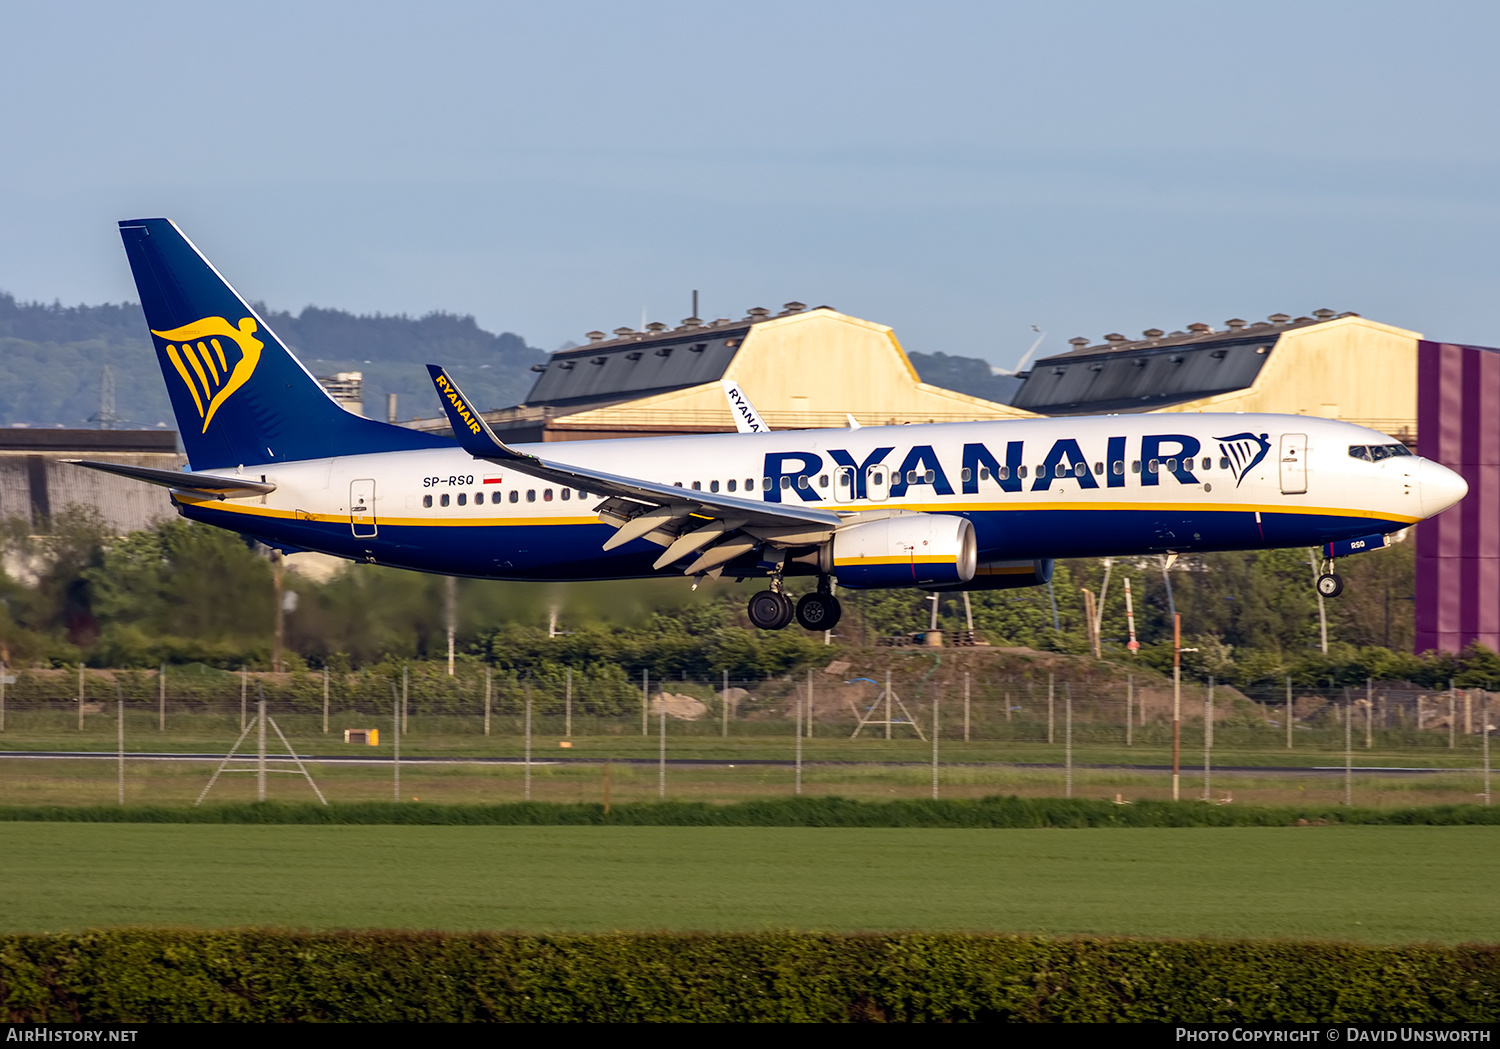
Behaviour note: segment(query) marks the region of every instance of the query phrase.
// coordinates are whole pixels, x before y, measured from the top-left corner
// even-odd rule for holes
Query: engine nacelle
[[[933,588],[944,591],[971,591],[1015,589],[1048,584],[1053,576],[1054,560],[1050,559],[992,562],[979,565],[973,578],[967,582]]]
[[[936,514],[910,513],[859,523],[838,530],[832,539],[833,569],[840,585],[856,588],[930,587],[965,583],[974,577],[977,561],[977,547],[973,525],[967,518]]]

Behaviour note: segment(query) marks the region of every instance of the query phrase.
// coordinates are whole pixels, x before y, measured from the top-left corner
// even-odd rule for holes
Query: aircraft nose
[[[1468,485],[1465,479],[1455,471],[1430,460],[1423,460],[1420,465],[1418,476],[1421,505],[1424,518],[1430,518],[1458,503],[1468,492]]]

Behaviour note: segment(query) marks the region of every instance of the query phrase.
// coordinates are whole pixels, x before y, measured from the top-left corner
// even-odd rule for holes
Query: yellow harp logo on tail
[[[153,334],[167,341],[165,352],[189,390],[202,420],[204,434],[217,410],[227,398],[248,381],[257,366],[264,343],[253,336],[259,328],[255,320],[248,317],[241,319],[236,327],[221,317],[208,317],[178,328],[162,331],[152,330]],[[226,354],[226,343],[231,344]]]

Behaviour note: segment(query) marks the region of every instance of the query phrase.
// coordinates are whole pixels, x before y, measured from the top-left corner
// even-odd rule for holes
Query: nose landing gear
[[[1315,587],[1318,593],[1326,598],[1338,597],[1342,592],[1344,585],[1342,578],[1334,572],[1334,558],[1325,556],[1320,565],[1320,573],[1315,582]]]

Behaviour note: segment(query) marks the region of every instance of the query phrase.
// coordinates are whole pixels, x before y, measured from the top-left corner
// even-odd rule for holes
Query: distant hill
[[[115,383],[115,408],[123,427],[174,426],[170,406],[138,303],[70,306],[17,302],[13,295],[0,293],[0,428],[14,425],[87,427],[99,409],[103,367],[109,364]],[[429,362],[447,365],[468,394],[486,409],[519,404],[534,383],[530,367],[547,359],[547,354],[513,333],[493,334],[479,327],[473,317],[439,312],[416,318],[400,315],[362,315],[310,306],[295,314],[255,307],[315,375],[361,370],[365,376],[364,401],[368,416],[384,419],[387,393],[398,395],[398,418],[430,417],[442,414],[423,366]],[[1019,379],[993,375],[982,359],[914,352],[909,356],[924,382],[1006,404],[1019,386]]]
[[[103,368],[108,363],[114,376],[116,413],[127,427],[149,427],[161,422],[173,426],[169,403],[139,305],[132,303],[72,306],[17,302],[12,295],[0,293],[0,427],[16,425],[85,427],[98,411]],[[493,334],[478,327],[473,317],[436,312],[420,318],[397,315],[360,316],[337,310],[309,307],[295,315],[256,307],[315,375],[355,370],[364,372],[366,414],[384,419],[386,393],[398,394],[398,417],[435,416],[440,411],[423,366],[429,361],[448,365],[469,394],[484,407],[505,407],[519,402],[532,385],[531,365],[545,361],[547,355],[512,333]]]
[[[933,354],[909,353],[909,357],[924,382],[941,387],[999,403],[1009,404],[1023,382],[1015,377],[992,374],[989,364],[981,359],[955,356],[938,352]]]

